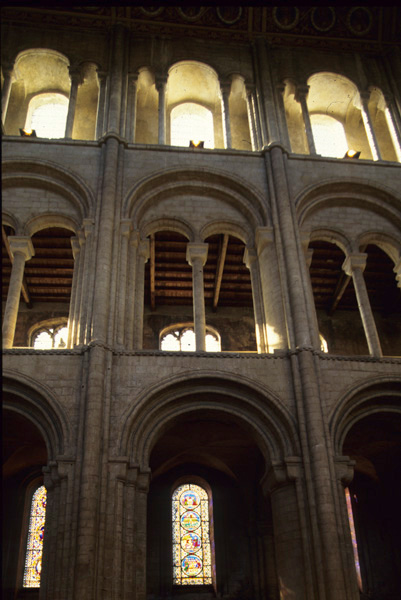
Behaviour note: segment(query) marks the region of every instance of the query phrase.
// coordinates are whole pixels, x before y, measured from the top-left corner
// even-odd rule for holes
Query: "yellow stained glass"
[[[23,586],[31,588],[40,588],[40,583],[42,559],[43,539],[45,523],[47,494],[45,486],[41,486],[35,492],[32,499],[30,515],[29,527],[24,571]]]
[[[194,484],[184,484],[177,488],[172,497],[173,547],[173,584],[178,585],[212,584],[212,572],[210,542],[209,496],[203,488]]]

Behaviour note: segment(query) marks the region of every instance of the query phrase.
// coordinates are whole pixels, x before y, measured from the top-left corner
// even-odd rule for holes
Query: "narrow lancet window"
[[[206,490],[198,485],[190,483],[179,486],[174,492],[172,498],[173,546],[173,584],[178,585],[203,585],[212,584],[212,563],[209,504],[211,500]]]
[[[358,585],[361,591],[362,589],[362,585],[360,565],[356,535],[353,514],[352,505],[350,492],[348,488],[345,488],[345,492],[347,507],[348,517],[351,534],[352,540],[354,559],[357,577]]]
[[[33,495],[31,505],[25,563],[23,582],[24,588],[39,588],[40,584],[42,560],[43,542],[46,512],[47,492],[45,486],[40,486]]]

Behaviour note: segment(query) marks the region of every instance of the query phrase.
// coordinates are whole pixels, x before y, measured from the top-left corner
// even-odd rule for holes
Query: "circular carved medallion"
[[[280,29],[285,30],[290,30],[294,28],[297,24],[299,19],[299,9],[295,7],[287,6],[280,7],[273,7],[273,19],[275,23]]]
[[[241,18],[242,12],[242,7],[236,6],[224,6],[222,7],[217,7],[217,14],[221,21],[226,24],[231,25],[237,22]]]
[[[205,12],[206,8],[204,7],[190,6],[186,6],[188,7],[177,7],[177,9],[181,17],[187,21],[196,21]]]
[[[371,12],[368,8],[364,7],[352,7],[348,13],[347,18],[347,26],[351,32],[358,36],[362,36],[368,34],[372,26],[372,21],[373,21]]]
[[[313,25],[315,29],[321,32],[326,32],[330,30],[334,26],[336,18],[335,12],[332,7],[321,6],[323,7],[319,7],[313,8],[311,15],[311,20]]]

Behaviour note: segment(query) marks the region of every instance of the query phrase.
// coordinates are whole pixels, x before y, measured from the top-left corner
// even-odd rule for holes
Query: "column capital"
[[[220,88],[221,94],[223,97],[226,96],[228,97],[231,91],[231,81],[220,81]]]
[[[355,253],[350,255],[343,261],[342,268],[347,275],[352,276],[352,274],[355,269],[359,269],[363,272],[366,266],[367,256],[369,256],[365,253]]]
[[[16,254],[22,254],[26,261],[31,259],[35,255],[35,251],[30,237],[20,236],[9,236],[8,240],[10,248],[13,258],[14,258]]]
[[[259,256],[267,246],[274,243],[274,235],[273,228],[269,227],[257,227],[256,232],[255,241],[258,254]]]
[[[91,233],[92,233],[94,224],[92,220],[92,219],[85,218],[83,221],[83,230],[86,238],[88,238]]]
[[[252,265],[256,262],[258,257],[255,248],[247,247],[246,247],[244,252],[243,261],[247,268],[251,269]]]
[[[371,91],[369,90],[360,90],[359,93],[360,97],[363,103],[364,102],[369,101],[371,96]]]
[[[74,260],[76,260],[77,256],[79,255],[80,249],[80,245],[79,240],[77,236],[73,236],[70,238],[72,250]]]
[[[132,224],[130,219],[122,219],[121,222],[120,227],[121,235],[128,238],[130,235],[131,230],[132,228]]]
[[[398,287],[401,287],[401,256],[398,261],[395,265],[393,269],[393,270],[396,274],[396,278]]]
[[[256,84],[253,82],[245,82],[245,86],[246,94],[249,96],[255,93],[256,89]]]
[[[130,240],[130,245],[133,247],[137,248],[139,244],[140,240],[140,236],[139,231],[134,229],[134,230],[131,231]]]
[[[286,89],[286,84],[282,82],[278,83],[275,85],[276,89],[279,93],[284,94]]]
[[[200,260],[202,263],[202,267],[206,263],[208,250],[208,243],[188,243],[186,251],[186,259],[188,263],[192,266],[194,266],[194,262]]]
[[[71,83],[77,83],[75,84],[80,85],[82,84],[84,80],[82,75],[82,71],[79,67],[71,66],[67,69],[69,70],[69,74],[71,81]]]
[[[103,70],[96,69],[98,70],[96,70],[98,81],[99,83],[103,81],[107,78],[107,71]]]
[[[136,85],[138,80],[139,74],[138,72],[129,72],[128,75],[128,82]]]
[[[156,75],[155,78],[155,86],[157,91],[160,92],[166,85],[168,80],[168,76],[166,75]]]
[[[302,465],[300,457],[286,457],[283,463],[275,462],[272,463],[268,471],[261,482],[263,491],[266,495],[269,494],[276,489],[290,484],[297,479],[301,477],[302,473]]]
[[[356,462],[352,460],[347,456],[335,456],[334,460],[336,476],[337,478],[345,487],[350,484],[353,479],[354,475],[354,469]]]
[[[143,258],[145,262],[149,259],[150,253],[150,241],[148,238],[144,240],[139,241],[138,250],[139,256]]]
[[[306,100],[307,97],[309,92],[310,86],[306,84],[297,84],[295,87],[295,96],[294,96],[296,101],[299,102],[302,100]]]

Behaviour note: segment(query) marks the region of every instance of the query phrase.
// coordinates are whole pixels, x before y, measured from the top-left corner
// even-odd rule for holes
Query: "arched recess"
[[[5,370],[3,382],[3,481],[5,492],[3,506],[3,595],[8,600],[23,597],[20,593],[22,588],[30,504],[33,491],[40,485],[45,485],[48,491],[47,516],[44,534],[41,580],[40,585],[46,587],[48,574],[54,569],[62,568],[61,556],[57,557],[55,537],[59,513],[62,509],[58,504],[58,492],[60,484],[60,475],[65,476],[63,469],[59,470],[58,462],[69,445],[69,426],[66,418],[54,397],[45,386],[31,379]],[[32,589],[29,594],[34,598],[38,597],[38,590]],[[55,567],[54,561],[59,562],[59,566]],[[67,502],[65,495],[61,503]]]
[[[48,93],[60,95],[68,99],[71,85],[69,75],[69,59],[58,51],[42,48],[35,48],[21,52],[16,58],[14,68],[15,80],[12,86],[5,125],[6,131],[9,135],[19,135],[19,128],[25,128],[29,103],[36,95]]]
[[[399,161],[400,150],[396,132],[394,130],[394,125],[393,120],[386,102],[385,97],[381,89],[377,87],[371,87],[368,107],[372,120],[380,151],[383,160],[392,161]]]
[[[281,536],[281,509],[286,502],[295,500],[293,483],[289,483],[283,471],[282,487],[276,488],[274,481],[278,466],[283,467],[285,458],[298,453],[299,448],[293,420],[278,398],[265,389],[258,388],[243,377],[230,377],[214,372],[201,372],[195,376],[191,373],[173,377],[143,394],[136,408],[126,415],[120,451],[144,473],[150,467],[152,478],[149,490],[147,539],[148,549],[148,591],[157,594],[168,593],[175,597],[176,591],[172,585],[170,495],[177,480],[197,482],[201,478],[209,484],[213,494],[216,559],[215,589],[217,593],[232,594],[236,588],[252,595],[261,584],[267,593],[276,594],[281,580],[282,586],[290,585],[302,594],[303,578],[290,581],[295,570],[288,568],[295,555],[301,562],[297,510],[294,515],[294,525],[289,546]],[[273,530],[275,518],[278,554],[275,558]],[[267,575],[267,564],[273,565],[275,559],[280,563],[276,573],[274,566]],[[199,589],[200,598],[213,590]],[[270,484],[260,483],[266,474]],[[251,541],[249,545],[245,543],[247,531]],[[236,536],[242,543],[232,546]],[[260,565],[253,570],[249,567],[252,563]],[[232,529],[234,521],[236,534]]]
[[[331,418],[331,426],[334,433],[335,452],[354,461],[354,473],[352,481],[348,480],[349,495],[356,536],[354,543],[354,552],[359,560],[361,591],[368,596],[375,597],[396,598],[401,593],[401,579],[398,567],[401,556],[400,546],[401,522],[399,511],[401,494],[401,378],[383,378],[368,381],[348,391],[338,405]],[[345,521],[344,495],[340,487],[340,496]]]
[[[239,221],[244,228],[253,231],[257,226],[270,224],[270,212],[259,191],[247,182],[238,177],[223,171],[199,168],[195,170],[189,169],[170,169],[163,172],[158,171],[139,182],[130,191],[125,198],[123,211],[125,218],[132,218],[135,227],[139,228],[144,218],[154,220],[158,216],[153,214],[152,209],[156,206],[163,206],[171,217],[182,219],[184,215],[187,221],[193,225],[196,223],[198,231],[210,221],[215,220],[227,219],[228,214],[232,217],[234,222]],[[197,202],[199,202],[201,211],[196,211]]]

